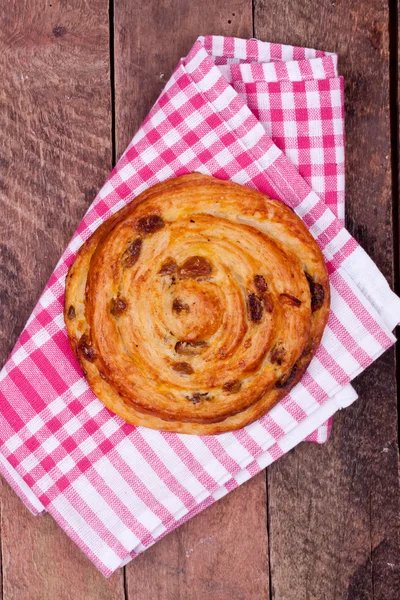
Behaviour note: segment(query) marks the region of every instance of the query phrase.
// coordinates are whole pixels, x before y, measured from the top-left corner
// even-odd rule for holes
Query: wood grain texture
[[[186,56],[198,36],[210,34],[252,37],[252,0],[223,0],[217,3],[213,0],[204,0],[200,2],[189,2],[185,0],[151,0],[147,2],[129,2],[125,0],[114,0],[115,72],[116,142],[117,157],[122,153],[154,103],[181,57]]]
[[[355,384],[360,398],[354,405],[336,416],[331,440],[324,446],[302,445],[268,469],[269,521],[270,556],[273,598],[281,600],[324,599],[396,599],[400,593],[399,567],[400,553],[398,521],[399,503],[396,389],[394,350],[386,354],[357,379]],[[393,284],[393,238],[390,141],[388,2],[375,0],[364,3],[354,0],[323,0],[319,3],[272,0],[257,0],[255,8],[255,32],[257,37],[271,41],[311,46],[338,52],[340,72],[345,76],[346,116],[346,206],[348,227]]]
[[[268,549],[266,537],[265,473],[262,472],[164,538],[136,559],[126,567],[127,595],[128,600],[146,600],[150,599],[165,600],[244,600],[269,598],[268,581]]]
[[[0,362],[4,362],[65,246],[111,166],[111,135],[108,0],[73,0],[67,3],[56,1],[23,0],[0,5],[0,184]],[[2,590],[4,600],[66,600],[71,598],[122,600],[124,595],[122,572],[106,581],[49,516],[33,518],[4,481],[0,489],[1,506]]]
[[[231,598],[269,598],[268,585],[268,564],[266,519],[265,475],[261,475],[169,535],[126,567],[128,600],[186,598],[208,600]],[[166,0],[139,4],[116,0],[114,4],[114,27],[116,138],[117,156],[121,154],[158,96],[181,56],[185,56],[198,36],[204,34],[220,34],[252,37],[252,4],[247,0],[231,0],[217,3],[206,0],[201,3]]]

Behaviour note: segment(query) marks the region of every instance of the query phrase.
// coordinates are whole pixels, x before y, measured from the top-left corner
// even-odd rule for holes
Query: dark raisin
[[[283,347],[282,342],[277,342],[272,349],[270,355],[270,361],[272,364],[276,364],[281,365],[284,358],[286,354],[286,350],[284,346]]]
[[[252,321],[257,323],[261,321],[263,312],[263,304],[261,299],[253,293],[250,293],[248,297],[248,306],[250,318]]]
[[[264,277],[261,275],[256,275],[254,278],[254,284],[256,289],[259,294],[261,294],[267,291],[267,287],[268,287]]]
[[[183,362],[178,362],[180,363],[175,363],[172,365],[172,369],[181,374],[187,375],[191,375],[194,372],[192,367],[189,363]]]
[[[89,338],[86,334],[83,334],[80,339],[78,345],[79,350],[81,351],[84,356],[89,362],[93,361],[96,355],[95,351]]]
[[[165,224],[164,220],[158,215],[153,214],[140,218],[138,222],[136,227],[139,232],[145,234],[151,234],[163,228]]]
[[[190,219],[191,224],[192,223],[194,223],[196,222],[192,219]]]
[[[68,310],[67,316],[69,320],[71,320],[75,319],[76,315],[75,310],[73,305],[71,305]]]
[[[167,261],[163,263],[159,272],[159,274],[164,275],[173,275],[177,270],[177,265],[174,259],[167,259]]]
[[[198,392],[191,395],[192,396],[187,396],[188,401],[189,400],[195,405],[199,403],[204,399],[208,397],[208,393],[200,393]]]
[[[178,313],[179,314],[183,311],[189,312],[190,308],[188,304],[184,303],[181,299],[177,298],[176,297],[173,301],[172,308],[173,311]]]
[[[233,394],[237,393],[240,391],[242,384],[243,383],[239,380],[232,380],[224,383],[222,387],[224,391]]]
[[[288,387],[292,384],[297,374],[298,370],[298,369],[297,365],[294,365],[292,369],[278,380],[275,385],[276,388],[281,389]]]
[[[134,265],[137,261],[139,257],[142,245],[142,240],[139,238],[132,242],[125,251],[122,257],[122,262],[125,267],[130,267]]]
[[[212,266],[209,260],[203,257],[197,256],[192,256],[185,260],[185,261],[179,270],[179,274],[182,279],[198,279],[205,278],[210,276],[212,272]]]
[[[120,316],[126,309],[128,305],[126,300],[119,296],[111,300],[110,311],[113,316]]]
[[[263,301],[264,308],[267,313],[272,313],[274,309],[274,305],[270,295],[269,294],[265,294],[262,299]]]
[[[196,341],[178,341],[175,345],[175,350],[178,354],[183,355],[187,355],[187,356],[199,354],[204,348],[208,346],[207,342],[198,340]]]
[[[280,300],[282,304],[299,307],[301,305],[301,301],[295,297],[289,294],[280,294]]]
[[[313,278],[307,273],[305,273],[307,279],[309,283],[311,298],[311,306],[312,312],[314,312],[322,307],[324,300],[325,295],[323,286],[320,284],[315,282]]]

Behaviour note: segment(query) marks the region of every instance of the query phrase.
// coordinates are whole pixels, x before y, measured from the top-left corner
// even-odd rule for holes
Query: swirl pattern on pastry
[[[328,317],[330,298],[328,274],[320,249],[300,219],[283,203],[237,184],[194,173],[157,184],[140,195],[100,226],[81,248],[67,275],[65,301],[65,320],[71,345],[79,360],[92,389],[108,408],[130,423],[161,430],[198,434],[215,434],[243,427],[266,413],[299,381],[318,347]]]

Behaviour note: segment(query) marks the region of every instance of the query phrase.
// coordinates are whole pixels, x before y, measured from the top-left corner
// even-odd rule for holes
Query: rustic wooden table
[[[341,73],[345,76],[347,151],[347,226],[393,284],[397,284],[398,255],[397,48],[397,0],[254,0],[204,0],[195,3],[188,0],[69,0],[21,0],[0,3],[0,205],[0,362],[6,358],[67,241],[110,170],[162,89],[179,57],[187,53],[198,34],[215,33],[316,47],[339,52]],[[361,399],[335,418],[332,436],[327,445],[302,444],[268,469],[170,535],[106,581],[49,517],[33,518],[8,486],[1,482],[1,592],[4,600],[34,600],[273,599],[279,600],[328,599],[398,599],[400,595],[399,497],[395,351],[389,351],[355,381]]]

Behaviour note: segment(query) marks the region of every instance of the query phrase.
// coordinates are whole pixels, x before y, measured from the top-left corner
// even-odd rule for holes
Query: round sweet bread
[[[318,347],[329,313],[330,296],[328,273],[319,247],[300,219],[284,203],[237,184],[194,173],[160,183],[145,191],[100,226],[80,249],[66,279],[65,320],[71,345],[80,362],[92,390],[109,409],[130,423],[161,430],[194,434],[215,434],[243,427],[266,413],[299,381]]]

